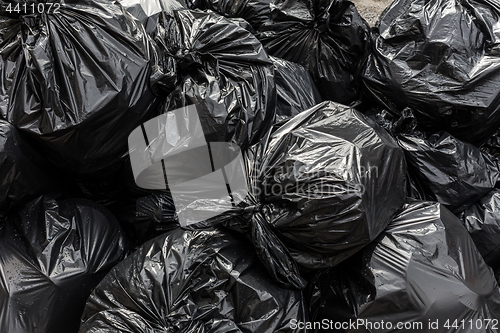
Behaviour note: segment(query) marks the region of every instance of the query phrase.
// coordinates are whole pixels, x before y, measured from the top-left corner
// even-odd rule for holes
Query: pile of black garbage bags
[[[500,322],[500,3],[496,0],[394,0],[371,29],[349,0],[69,0],[39,1],[0,1],[0,332],[24,333],[89,332],[173,332],[192,333],[243,332],[499,332]]]

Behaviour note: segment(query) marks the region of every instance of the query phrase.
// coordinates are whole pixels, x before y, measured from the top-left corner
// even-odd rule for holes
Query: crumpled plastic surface
[[[280,237],[296,261],[305,267],[320,268],[333,266],[347,258],[376,237],[386,226],[403,203],[405,195],[404,183],[406,166],[403,152],[386,131],[376,125],[356,110],[333,102],[324,102],[294,117],[275,132],[259,146],[251,147],[257,162],[249,155],[247,161],[254,166],[250,174],[251,194],[263,207],[263,214],[267,222]],[[272,190],[278,187],[284,191],[277,193]]]
[[[420,332],[496,332],[491,325],[485,325],[487,319],[500,319],[500,294],[498,285],[490,268],[485,264],[467,231],[456,217],[443,206],[434,202],[416,202],[408,204],[374,243],[363,250],[356,262],[352,260],[320,277],[313,290],[311,306],[314,314],[311,320],[318,321],[325,319],[342,322],[361,319],[372,323],[391,322],[394,329],[371,329],[366,325],[358,330],[339,330],[347,332],[392,332],[397,331]],[[423,323],[423,329],[396,330],[397,322]],[[429,328],[429,322],[439,321],[438,329],[434,330]],[[460,326],[463,319],[467,324],[463,327],[452,328],[455,318]],[[444,326],[449,319],[449,329]],[[482,323],[476,326],[476,320]]]
[[[155,225],[157,230],[162,231],[167,231],[173,229],[179,225],[174,225],[174,221],[176,221],[175,210],[171,195],[168,193],[153,193],[147,196],[138,198],[136,202],[136,219],[138,223],[151,223]]]
[[[309,72],[301,65],[275,57],[269,57],[274,65],[277,96],[276,115],[275,123],[280,123],[324,101],[323,100]]]
[[[480,146],[481,150],[497,158],[497,160],[500,156],[500,129],[497,129],[496,131],[480,144]]]
[[[77,332],[85,303],[92,290],[111,268],[125,256],[126,243],[118,222],[106,209],[90,201],[82,199],[59,199],[55,196],[43,196],[30,202],[16,214],[10,216],[0,224],[0,292],[0,332],[33,333]]]
[[[164,111],[172,110],[194,104],[197,108],[207,141],[220,142],[232,142],[244,147],[257,142],[271,126],[275,118],[276,96],[273,65],[261,44],[254,35],[237,24],[213,12],[203,12],[185,9],[177,10],[170,14],[166,12],[160,23],[158,35],[155,39],[165,53],[163,72],[165,76],[161,83],[168,94],[165,104]]]
[[[166,12],[171,13],[175,10],[179,9],[186,8],[185,0],[118,0],[121,5],[135,18],[143,25],[148,34],[153,35],[157,33],[158,24],[163,11]]]
[[[396,0],[382,14],[372,36],[373,51],[369,57],[362,75],[368,94],[384,106],[397,114],[407,107],[413,108],[421,126],[427,130],[445,130],[460,139],[474,143],[479,142],[497,129],[500,123],[500,88],[498,84],[500,80],[500,30],[497,25],[500,18],[500,4],[493,0]]]
[[[54,191],[63,187],[61,180],[63,178],[60,174],[57,176],[52,172],[54,168],[32,147],[28,144],[22,134],[17,131],[16,128],[5,121],[0,119],[0,216],[4,215],[12,206],[23,204],[37,196],[47,192]]]
[[[404,150],[408,167],[408,197],[426,201],[438,201],[457,214],[473,204],[496,186],[500,172],[497,157],[492,156],[488,151],[495,152],[495,139],[493,135],[487,146],[486,144],[479,148],[469,143],[459,140],[447,132],[441,131],[433,133],[428,133],[415,130],[418,125],[413,110],[405,108],[400,116],[395,116],[384,110],[373,109],[366,114],[391,133]]]
[[[388,133],[356,110],[333,102],[324,102],[297,115],[271,134],[244,152],[243,159],[247,188],[244,194],[232,191],[233,198],[240,197],[242,201],[235,206],[222,198],[205,197],[207,187],[216,186],[215,182],[192,187],[182,193],[177,193],[173,201],[190,203],[183,208],[176,207],[178,216],[214,216],[205,220],[187,219],[186,225],[193,228],[200,228],[221,223],[248,236],[256,248],[258,256],[275,279],[286,286],[304,287],[305,283],[300,276],[297,264],[314,269],[334,266],[352,255],[376,237],[392,219],[394,213],[404,204],[406,167],[403,152]],[[177,121],[154,124],[151,128],[160,128],[166,133],[179,133]],[[179,138],[180,143],[189,142],[192,138],[188,136]],[[158,140],[152,149],[167,147]],[[165,157],[165,168],[170,170],[169,157]],[[184,172],[187,168],[184,163],[178,173]],[[172,140],[168,144],[176,145]]]
[[[146,192],[139,195],[132,195],[129,193],[117,203],[109,208],[114,215],[118,219],[128,238],[137,245],[141,245],[145,242],[168,231],[179,227],[179,222],[175,212],[175,207],[170,193],[157,191],[148,191],[150,193]]]
[[[323,98],[344,104],[349,104],[358,98],[361,80],[360,71],[369,49],[369,26],[362,18],[352,2],[344,0],[276,0],[271,4],[272,18],[270,22],[264,22],[258,32],[258,37],[270,55],[285,59],[302,65],[309,70]]]
[[[153,45],[141,25],[137,24],[117,2],[104,0],[68,0],[60,3],[59,13],[50,12],[48,6],[43,14],[38,14],[8,13],[4,4],[0,16],[0,56],[0,115],[21,130],[31,135],[40,145],[49,159],[61,168],[79,175],[105,177],[104,173],[111,173],[120,161],[120,156],[126,152],[127,136],[132,130],[156,111],[156,100],[149,85],[160,73],[155,69],[158,65]]]
[[[270,21],[271,13],[271,4],[275,1],[271,0],[246,0],[242,1],[226,0],[186,0],[191,9],[211,10],[229,18],[241,18],[247,21],[255,31],[259,29],[262,24]]]
[[[192,333],[199,332],[250,332],[254,333],[291,332],[306,332],[298,329],[290,329],[292,319],[305,321],[304,307],[300,291],[282,288],[276,285],[265,272],[256,258],[250,246],[245,246],[245,240],[228,233],[217,230],[197,231],[186,231],[179,228],[148,242],[126,259],[117,265],[102,281],[89,298],[82,319],[81,332],[172,332]]]
[[[498,275],[500,272],[500,189],[494,189],[482,198],[478,202],[467,209],[460,216],[461,220],[470,234],[479,251],[487,264],[493,268]]]
[[[425,192],[426,197],[444,204],[455,213],[459,213],[477,201],[495,187],[500,174],[499,166],[497,159],[473,145],[459,140],[448,133],[442,131],[430,134],[415,132],[411,134],[401,134],[397,136],[398,143],[404,149],[410,175],[413,181],[417,182]]]

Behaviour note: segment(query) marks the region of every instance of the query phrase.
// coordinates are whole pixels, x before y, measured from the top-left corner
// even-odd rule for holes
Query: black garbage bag
[[[445,205],[456,214],[473,204],[495,187],[499,174],[498,160],[487,151],[493,146],[478,148],[471,144],[458,140],[447,132],[441,131],[432,134],[415,130],[418,125],[412,109],[405,108],[400,116],[393,115],[385,110],[381,111],[375,108],[364,113],[387,130],[393,135],[404,150],[408,166],[407,184],[408,188],[407,197],[427,201],[437,201]]]
[[[405,200],[405,179],[406,167],[403,152],[386,131],[354,109],[332,102],[324,102],[296,116],[243,153],[229,144],[220,149],[221,143],[199,143],[192,129],[200,127],[189,112],[196,114],[195,110],[176,111],[153,120],[145,124],[146,134],[155,144],[141,144],[145,151],[133,150],[131,157],[139,165],[148,165],[152,155],[156,162],[159,151],[163,162],[151,165],[151,174],[157,176],[146,180],[145,184],[159,184],[164,181],[164,169],[168,181],[162,186],[169,186],[180,225],[187,228],[201,228],[221,223],[246,235],[251,239],[261,260],[275,279],[286,286],[304,287],[304,282],[299,275],[297,263],[309,269],[331,267],[346,259],[374,239],[387,225]],[[133,172],[138,182],[142,182],[145,171]],[[157,138],[149,135],[161,128]],[[186,150],[193,141],[195,148]],[[139,128],[134,134],[143,135]]]
[[[382,110],[376,107],[372,107],[367,110],[365,110],[364,115],[368,117],[385,129],[394,137],[400,134],[409,134],[414,133],[417,126],[417,122],[415,117],[413,111],[409,108],[404,109],[401,114],[396,116],[384,109]]]
[[[59,199],[55,196],[42,196],[29,203],[16,214],[10,215],[0,225],[0,303],[0,332],[32,333],[77,332],[85,303],[92,290],[112,267],[123,258],[126,250],[126,243],[119,225],[115,218],[103,207],[85,199]]]
[[[55,175],[53,166],[52,166],[30,145],[26,141],[22,134],[17,131],[16,128],[5,121],[0,119],[0,216],[4,215],[11,207],[24,204],[35,197],[47,192],[59,190],[63,188],[62,174]]]
[[[153,237],[158,232],[163,232],[178,224],[174,217],[175,210],[170,193],[153,192],[139,189],[134,183],[132,177],[132,170],[127,167],[122,179],[127,185],[125,190],[131,192],[119,202],[128,201],[128,209],[119,204],[117,208],[109,207],[124,226],[124,222],[128,227],[124,227],[131,238],[136,239],[141,244],[146,240]],[[270,57],[274,66],[277,96],[276,117],[276,122],[282,122],[323,101],[307,70],[300,65],[278,58]]]
[[[329,327],[352,321],[360,324],[353,327],[346,326],[335,331],[343,332],[497,332],[500,315],[500,292],[492,271],[484,262],[469,235],[458,218],[439,203],[431,202],[409,203],[374,243],[363,250],[359,257],[321,276],[315,285],[311,305],[314,313],[312,321],[328,322]]]
[[[250,194],[246,203],[261,206],[264,219],[283,242],[297,263],[309,268],[322,268],[334,266],[349,257],[375,238],[385,228],[405,200],[405,174],[406,168],[404,154],[387,132],[354,109],[332,102],[324,102],[294,117],[260,144],[253,147],[247,157],[248,163],[253,169],[249,173]],[[243,225],[249,223],[243,219],[239,222]]]
[[[323,100],[308,71],[301,65],[275,57],[269,57],[274,65],[277,96],[276,115],[276,123],[280,123],[324,101]]]
[[[373,107],[365,110],[364,114],[386,130],[397,140],[398,135],[405,134],[419,135],[415,131],[417,124],[416,120],[411,109],[407,108],[402,112],[401,116],[395,116],[386,110],[381,110],[377,107]],[[418,176],[414,176],[414,172],[407,172],[406,178],[407,182],[407,197],[410,198],[423,201],[436,201],[435,197],[432,192],[424,188],[422,184],[418,180]],[[424,180],[423,185],[427,184]]]
[[[480,199],[480,201],[465,210],[460,216],[463,223],[470,234],[479,251],[487,264],[493,268],[495,272],[500,273],[500,189],[495,189]]]
[[[229,18],[241,18],[247,21],[256,32],[264,22],[270,22],[271,14],[271,4],[275,2],[272,0],[246,0],[242,1],[226,0],[186,0],[190,8],[194,9],[211,10]]]
[[[89,298],[82,319],[81,332],[114,332],[118,331],[137,332],[234,332],[270,333],[275,332],[305,332],[301,330],[289,328],[292,320],[305,320],[304,308],[301,292],[293,289],[284,289],[276,285],[261,267],[250,246],[246,245],[246,241],[230,233],[217,230],[197,231],[186,231],[179,228],[148,242],[126,259],[117,265],[100,283]]]
[[[153,45],[141,26],[116,2],[105,0],[70,0],[49,2],[35,1],[33,6],[22,6],[20,12],[9,10],[7,4],[3,2],[0,14],[0,56],[0,112],[1,116],[21,130],[31,135],[39,144],[49,159],[57,166],[81,176],[104,177],[106,173],[112,173],[127,149],[127,137],[131,131],[156,111],[156,100],[149,85],[161,73],[155,69],[158,65]],[[35,8],[35,14],[30,12]]]
[[[264,22],[258,32],[258,37],[270,55],[292,61],[302,65],[309,70],[323,98],[345,104],[349,104],[359,98],[360,82],[360,70],[366,58],[369,48],[369,26],[361,17],[352,2],[345,0],[275,0],[272,5],[272,18],[270,22]]]
[[[500,79],[500,31],[496,26],[500,18],[500,5],[497,1],[487,0],[395,0],[381,16],[372,36],[373,52],[370,54],[362,75],[368,95],[396,114],[409,106],[415,110],[421,127],[431,131],[444,130],[462,140],[477,143],[496,130],[500,124],[500,87],[498,83]]]
[[[164,60],[166,77],[161,83],[168,93],[164,109],[167,111],[194,104],[197,108],[207,141],[220,142],[224,141],[233,142],[243,147],[257,142],[272,125],[275,116],[276,96],[273,65],[261,44],[248,30],[216,13],[195,11],[186,9],[165,13],[160,23],[156,40],[165,54]]]
[[[426,197],[444,204],[454,213],[458,213],[473,204],[495,187],[500,173],[497,159],[471,144],[459,140],[448,133],[442,131],[431,134],[423,133],[415,131],[411,134],[401,134],[397,136],[398,143],[404,149],[410,177],[413,181],[419,184],[420,188],[424,189]]]

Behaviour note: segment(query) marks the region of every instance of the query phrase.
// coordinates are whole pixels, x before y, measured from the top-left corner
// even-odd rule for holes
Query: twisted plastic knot
[[[256,204],[258,205],[254,205],[248,206],[243,208],[243,213],[245,213],[254,214],[259,213],[263,211],[263,204]]]
[[[328,25],[325,20],[317,20],[315,21],[314,22],[313,29],[319,32],[320,33],[325,33],[328,29]]]
[[[175,56],[179,69],[184,70],[185,70],[197,67],[203,65],[201,57],[201,54],[197,51],[183,49],[179,50],[178,50]]]

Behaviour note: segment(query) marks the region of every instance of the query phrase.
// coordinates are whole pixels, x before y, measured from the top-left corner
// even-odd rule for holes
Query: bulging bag
[[[46,195],[32,201],[25,205],[18,213],[9,215],[0,225],[0,303],[0,332],[30,333],[36,332],[53,333],[77,332],[86,301],[92,290],[112,267],[124,257],[127,249],[127,243],[116,219],[103,207],[85,199],[61,199],[54,195]]]
[[[325,320],[330,323],[355,322],[354,327],[340,328],[339,332],[391,332],[398,331],[421,332],[496,332],[500,318],[500,291],[492,271],[484,262],[467,231],[456,217],[441,204],[433,202],[414,202],[407,204],[375,242],[364,249],[358,257],[326,273],[315,282],[310,303],[314,321]]]
[[[330,100],[348,105],[360,98],[361,82],[361,69],[369,51],[369,27],[359,14],[355,6],[352,2],[345,0],[276,0],[271,3],[271,20],[262,24],[257,35],[270,55],[285,59],[300,64],[309,70],[324,100]]]
[[[483,0],[395,0],[381,15],[378,26],[373,30],[373,49],[363,70],[362,77],[368,95],[395,114],[401,113],[404,108],[409,107],[415,110],[420,126],[429,131],[445,130],[461,140],[477,144],[498,129],[500,123],[500,88],[498,84],[500,77],[500,32],[497,28],[500,17],[500,5],[497,1]]]
[[[82,319],[80,333],[125,331],[136,332],[160,331],[195,332],[247,332],[258,333],[289,332],[304,332],[304,330],[290,328],[292,321],[305,321],[304,307],[300,291],[279,287],[265,272],[244,239],[220,230],[188,231],[178,228],[146,243],[129,257],[117,265],[96,288],[88,300]]]
[[[459,213],[480,199],[495,187],[500,174],[498,160],[489,154],[469,143],[464,142],[445,132],[442,131],[430,134],[417,132],[409,133],[402,133],[397,136],[398,143],[404,149],[410,175],[424,190],[425,194],[433,200],[438,201],[455,213]]]
[[[98,0],[70,1],[47,3],[40,1],[33,2],[33,6],[20,4],[20,10],[16,11],[15,3],[10,3],[11,9],[3,3],[0,15],[0,56],[0,116],[33,138],[51,161],[60,168],[85,177],[103,177],[115,171],[121,162],[119,157],[126,152],[127,137],[134,128],[154,114],[157,102],[150,85],[159,74],[155,48],[142,27],[116,1]]]
[[[277,96],[276,115],[276,123],[279,124],[316,105],[324,101],[323,100],[309,72],[301,65],[282,59],[274,57],[270,57],[274,67]]]
[[[196,105],[207,141],[222,142],[226,141],[237,144],[243,148],[258,141],[274,123],[276,103],[276,92],[273,65],[261,44],[251,33],[237,24],[213,12],[203,12],[185,9],[169,13],[165,12],[159,24],[158,33],[155,39],[164,55],[163,70],[165,77],[160,83],[168,94],[163,109],[166,112],[190,105]]]
[[[241,18],[248,22],[255,31],[258,30],[263,23],[270,21],[271,13],[271,5],[274,0],[247,0],[243,1],[223,0],[187,0],[188,6],[193,9],[211,10],[229,18]]]
[[[500,208],[500,189],[494,189],[483,197],[476,203],[465,210],[460,216],[461,220],[470,234],[479,251],[488,265],[492,267],[498,276],[500,273],[500,216],[499,212]]]

